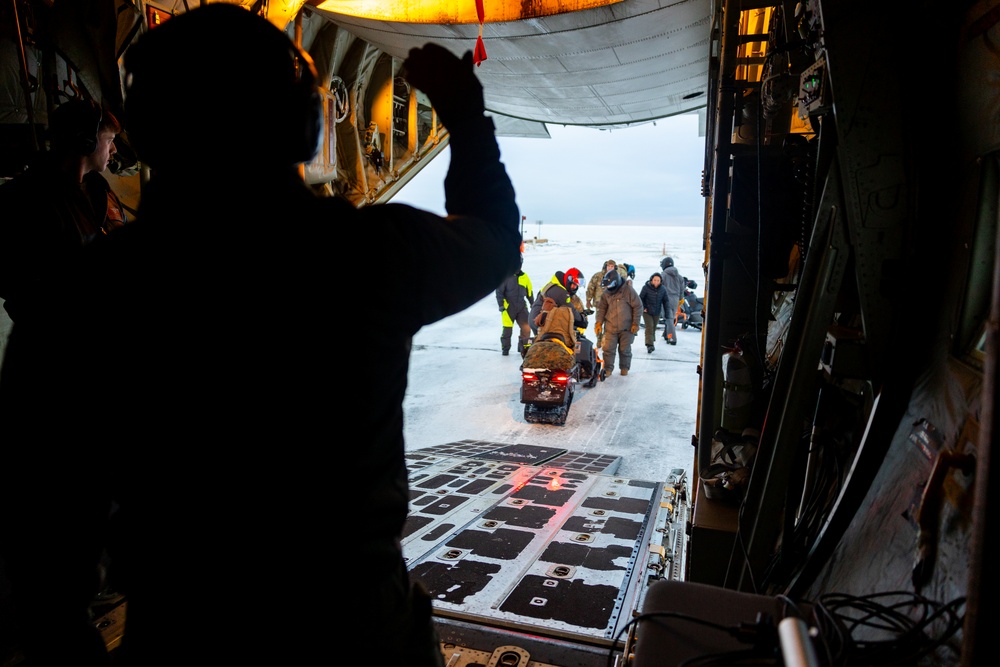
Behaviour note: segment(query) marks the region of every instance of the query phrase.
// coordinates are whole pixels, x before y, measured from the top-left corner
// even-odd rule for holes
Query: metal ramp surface
[[[422,582],[431,594],[442,640],[447,642],[454,628],[461,627],[456,643],[470,636],[469,627],[550,637],[600,648],[598,655],[606,657],[650,583],[682,573],[686,550],[687,494],[683,468],[665,481],[634,480],[615,476],[622,459],[522,444],[512,445],[468,440],[409,452],[410,508],[402,543],[411,578]],[[475,646],[489,653],[494,648]]]

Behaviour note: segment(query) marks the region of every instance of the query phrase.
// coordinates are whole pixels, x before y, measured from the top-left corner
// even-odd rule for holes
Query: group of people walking
[[[660,262],[662,273],[653,273],[637,293],[633,285],[635,266],[609,259],[588,280],[583,300],[577,294],[582,274],[575,268],[556,272],[546,285],[534,294],[530,279],[522,267],[496,289],[495,295],[502,318],[501,353],[508,357],[512,345],[514,325],[519,329],[517,348],[523,358],[531,344],[533,334],[537,336],[548,310],[553,307],[568,306],[573,308],[576,326],[586,326],[584,315],[594,315],[594,334],[603,355],[602,380],[611,375],[617,362],[620,375],[627,376],[631,368],[633,343],[642,321],[645,328],[645,343],[648,354],[654,351],[657,325],[662,315],[665,323],[663,337],[667,344],[676,345],[676,311],[683,294],[684,280],[675,266],[673,258],[667,255]]]

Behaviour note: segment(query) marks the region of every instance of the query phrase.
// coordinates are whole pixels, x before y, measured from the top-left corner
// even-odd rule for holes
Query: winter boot
[[[501,336],[502,356],[509,356],[510,346],[510,342],[502,337]]]
[[[518,338],[518,347],[522,360],[526,354],[527,350],[530,345],[530,340],[527,338]]]
[[[654,345],[647,345],[647,353],[651,353],[655,350]]]

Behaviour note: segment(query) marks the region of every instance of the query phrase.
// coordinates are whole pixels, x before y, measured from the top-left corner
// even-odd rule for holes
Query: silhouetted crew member
[[[213,2],[180,14],[143,34],[124,54],[127,128],[141,160],[154,169],[135,221],[83,248],[79,274],[115,288],[106,290],[70,289],[35,334],[10,343],[0,383],[0,419],[5,429],[0,468],[19,488],[0,491],[0,539],[23,610],[31,666],[106,664],[107,659],[85,612],[98,583],[95,570],[104,531],[108,531],[112,582],[127,598],[128,612],[119,665],[328,664],[355,645],[387,665],[442,665],[428,596],[411,588],[400,545],[409,496],[403,437],[403,404],[412,334],[483,299],[519,267],[520,217],[471,60],[433,44],[409,51],[404,76],[426,94],[450,134],[451,162],[445,181],[447,218],[400,204],[353,207],[344,200],[318,197],[299,177],[298,165],[314,157],[323,121],[314,68],[280,29],[239,5]],[[330,319],[329,296],[357,283],[333,261],[347,229],[377,240],[386,265],[407,278],[407,308],[395,311],[392,324],[361,331]],[[385,301],[352,289],[352,322],[385,321]],[[431,255],[463,278],[441,290],[439,272],[425,270]],[[191,159],[208,146],[217,160]]]

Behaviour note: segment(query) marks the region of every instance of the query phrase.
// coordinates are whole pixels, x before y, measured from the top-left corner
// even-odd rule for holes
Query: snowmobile
[[[585,316],[576,322],[576,343],[572,351],[559,334],[552,332],[544,333],[533,340],[527,351],[521,368],[522,378],[519,400],[525,405],[524,417],[527,422],[564,425],[578,384],[591,388],[595,386],[601,372],[602,363],[593,343],[586,337],[587,321]]]

